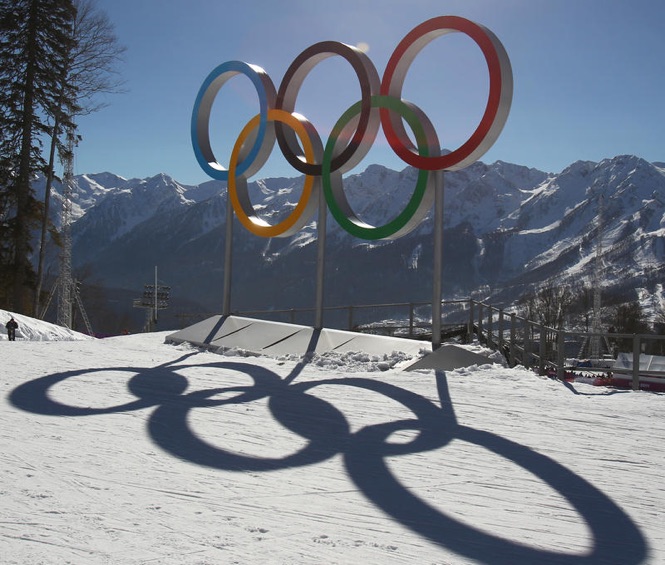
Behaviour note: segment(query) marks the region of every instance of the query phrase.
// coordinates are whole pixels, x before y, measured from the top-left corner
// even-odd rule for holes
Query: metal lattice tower
[[[63,192],[63,198],[61,216],[61,248],[59,262],[58,296],[57,305],[57,324],[68,328],[72,327],[72,309],[74,290],[74,284],[72,276],[72,244],[71,237],[72,185],[74,181],[73,168],[73,157],[75,141],[74,132],[70,129],[67,134],[67,151],[64,161],[64,169],[62,186]]]
[[[59,274],[57,284],[57,313],[56,324],[72,329],[73,306],[75,301],[78,307],[89,335],[94,335],[91,325],[82,303],[77,285],[72,275],[72,249],[71,228],[72,196],[74,180],[73,168],[74,156],[74,149],[76,142],[73,128],[70,128],[67,134],[67,147],[64,162],[64,167],[62,187],[63,197],[61,216],[61,249],[59,261]]]

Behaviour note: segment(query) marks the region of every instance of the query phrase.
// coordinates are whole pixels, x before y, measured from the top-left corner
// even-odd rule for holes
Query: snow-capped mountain
[[[444,298],[483,292],[506,304],[546,283],[589,286],[596,268],[606,291],[651,293],[662,280],[665,251],[665,165],[630,156],[619,156],[596,163],[580,160],[556,175],[505,162],[478,163],[444,176]],[[222,293],[226,191],[224,184],[216,181],[186,187],[164,174],[152,178],[126,180],[110,173],[78,176],[73,231],[75,268],[88,265],[105,286],[140,291],[157,264],[161,279],[172,287],[172,295],[196,302],[208,311],[218,311]],[[348,235],[329,214],[326,256],[326,305],[333,305],[431,300],[432,222],[431,213],[413,232],[393,241],[364,241]],[[237,309],[305,307],[313,305],[317,234],[315,220],[291,238],[262,239],[249,233],[235,221],[232,308]],[[401,213],[416,184],[417,171],[409,166],[400,172],[373,164],[363,172],[344,178],[344,187],[353,210],[369,223],[383,223]],[[251,199],[260,214],[273,223],[294,208],[300,195],[303,177],[258,180],[250,186]]]
[[[607,287],[634,289],[655,284],[663,269],[665,222],[665,175],[663,169],[634,156],[619,156],[599,163],[577,162],[543,183],[502,223],[498,245],[492,251],[503,255],[502,277],[513,282],[548,280],[564,283],[589,280],[592,269],[598,268],[600,278]]]

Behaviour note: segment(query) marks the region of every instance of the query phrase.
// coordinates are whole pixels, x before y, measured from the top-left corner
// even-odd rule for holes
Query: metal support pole
[[[414,304],[410,302],[409,307],[409,337],[413,339],[414,333]]]
[[[483,305],[482,303],[478,303],[478,339],[479,343],[482,343],[483,331]]]
[[[315,329],[319,330],[323,328],[323,313],[324,291],[325,261],[326,232],[327,230],[327,204],[323,194],[322,188],[320,185],[320,178],[318,178],[319,208],[318,213],[317,236],[317,257],[316,282]]]
[[[443,171],[434,171],[429,173],[435,175],[435,189],[433,243],[433,285],[432,308],[432,350],[438,349],[441,345],[441,309],[442,287],[443,243],[443,224],[444,190]]]
[[[155,266],[154,271],[154,283],[153,304],[154,308],[153,315],[153,320],[156,325],[158,318],[158,268],[159,267]]]
[[[225,253],[224,270],[223,303],[222,314],[227,317],[231,312],[231,293],[232,271],[233,236],[233,210],[227,188],[226,215]]]
[[[543,376],[545,368],[546,344],[546,334],[545,329],[543,325],[539,325],[539,374]]]
[[[491,306],[489,306],[488,309],[488,333],[487,346],[492,349],[493,341],[493,311]]]
[[[504,310],[499,308],[498,327],[498,345],[499,349],[503,352],[504,342]]]
[[[557,377],[559,380],[563,380],[565,376],[564,363],[565,365],[565,333],[563,330],[559,330],[557,338]]]
[[[633,390],[639,390],[640,386],[639,379],[640,357],[640,338],[638,334],[634,334],[633,339],[633,357],[632,380],[632,386]]]
[[[511,320],[510,325],[510,366],[513,367],[516,365],[516,314],[512,313],[510,315]]]
[[[473,299],[469,299],[469,317],[467,334],[467,338],[469,342],[473,341],[474,314],[474,303]]]
[[[526,368],[530,368],[531,364],[530,353],[530,327],[527,319],[525,317],[523,320],[523,346],[524,351],[523,356],[523,364]]]

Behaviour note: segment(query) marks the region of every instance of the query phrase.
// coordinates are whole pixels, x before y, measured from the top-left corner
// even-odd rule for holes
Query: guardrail
[[[553,370],[562,381],[568,368],[566,360],[578,356],[574,353],[582,348],[582,343],[597,339],[616,345],[620,344],[632,352],[632,366],[629,373],[634,390],[640,389],[640,372],[644,376],[665,377],[665,372],[656,371],[647,376],[640,368],[640,357],[647,342],[661,341],[665,352],[665,336],[646,334],[595,333],[552,328],[500,308],[472,299],[442,300],[442,338],[457,334],[468,340],[475,334],[482,343],[503,353],[510,366],[520,365],[538,370],[542,374]],[[327,327],[391,335],[424,340],[431,339],[431,302],[404,302],[398,303],[335,306],[323,308]],[[241,311],[238,315],[257,317],[310,325],[315,313],[314,308],[292,308],[290,309]],[[596,367],[584,368],[592,371],[601,369]]]
[[[339,329],[396,335],[417,339],[426,339],[431,336],[432,320],[432,302],[403,302],[401,303],[384,303],[357,305],[329,306],[323,308],[326,326]],[[290,309],[260,310],[243,310],[235,313],[242,316],[259,317],[291,323],[313,324],[315,308],[292,308]],[[442,301],[444,311],[442,316],[443,320],[457,314],[460,321],[465,319],[463,313],[468,300]],[[463,326],[465,321],[452,325]]]
[[[649,334],[623,334],[607,332],[586,332],[552,328],[485,303],[469,300],[468,334],[476,333],[479,340],[491,347],[502,351],[511,366],[519,364],[529,368],[537,368],[542,375],[549,369],[555,370],[557,378],[563,380],[567,366],[566,360],[574,356],[574,351],[581,349],[582,343],[594,340],[601,340],[617,348],[627,349],[633,358],[629,369],[619,370],[615,366],[605,367],[584,367],[589,371],[599,370],[630,375],[633,390],[640,390],[640,379],[654,377],[665,379],[665,371],[644,371],[640,369],[640,358],[648,342],[661,342],[661,349],[665,349],[665,336]],[[613,363],[616,350],[611,357]]]

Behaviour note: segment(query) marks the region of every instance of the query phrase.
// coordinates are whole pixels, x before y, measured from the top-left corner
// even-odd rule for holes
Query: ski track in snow
[[[577,385],[578,395],[559,383],[523,370],[490,365],[435,375],[434,371],[361,372],[259,357],[233,358],[162,343],[166,333],[72,342],[1,342],[0,481],[0,556],[4,564],[215,564],[219,563],[336,564],[605,563],[665,563],[664,487],[665,416],[663,395]],[[597,520],[609,530],[599,538],[572,502],[598,507]],[[568,498],[538,474],[570,474]],[[639,532],[614,537],[610,522],[626,518]],[[438,444],[417,446],[421,434]],[[615,551],[629,560],[611,561]]]

